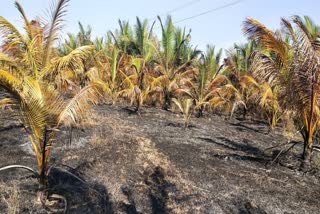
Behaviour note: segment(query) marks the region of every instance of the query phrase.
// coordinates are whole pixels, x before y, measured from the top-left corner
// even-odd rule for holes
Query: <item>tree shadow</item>
[[[265,156],[265,154],[262,150],[255,146],[253,144],[250,140],[246,139],[245,139],[241,142],[236,142],[225,137],[218,137],[218,139],[225,143],[230,147],[235,149],[236,150],[241,151],[247,153],[251,155],[260,156]]]
[[[264,129],[260,128],[254,128],[244,124],[241,122],[237,122],[239,123],[230,123],[231,126],[235,126],[237,130],[241,131],[246,130],[252,131],[258,133],[260,133],[266,135],[270,133],[270,129],[267,127],[263,126]],[[267,130],[263,130],[266,129],[267,128]],[[255,123],[254,125],[256,125]]]
[[[113,204],[111,200],[110,195],[104,185],[97,183],[84,182],[80,175],[76,174],[72,175],[69,171],[57,168],[51,168],[48,178],[48,195],[57,194],[64,197],[68,204],[68,209],[67,213],[114,213],[113,208]]]
[[[133,193],[132,187],[128,185],[126,185],[121,188],[121,189],[124,195],[126,196],[129,203],[121,202],[119,208],[124,212],[128,214],[140,214],[137,209],[136,204]]]
[[[149,191],[148,196],[150,200],[152,211],[153,214],[161,214],[170,213],[170,211],[168,208],[169,193],[171,192],[175,192],[176,188],[175,184],[171,183],[165,179],[165,175],[164,171],[161,167],[157,166],[151,174],[146,176],[145,180],[145,184],[149,187]]]
[[[239,199],[235,201],[234,204],[238,210],[237,211],[238,214],[267,214],[267,212],[259,206],[250,201],[246,199]]]
[[[196,127],[195,125],[190,123],[190,124],[187,125],[187,127],[185,127],[185,124],[183,123],[175,122],[177,123],[172,122],[168,122],[167,124],[166,122],[166,126],[177,128],[197,128]]]
[[[217,137],[217,139],[222,142],[218,142],[210,138],[200,137],[197,138],[200,139],[204,141],[218,145],[228,150],[230,150],[236,152],[238,151],[246,153],[248,155],[244,155],[235,153],[221,155],[217,154],[213,156],[216,157],[220,159],[229,159],[227,158],[239,160],[252,161],[261,163],[265,163],[269,161],[270,161],[270,157],[267,155],[260,149],[252,144],[249,140],[245,139],[241,142],[236,142],[224,137]]]

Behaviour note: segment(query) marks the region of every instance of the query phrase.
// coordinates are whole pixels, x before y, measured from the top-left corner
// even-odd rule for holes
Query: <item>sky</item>
[[[68,12],[65,18],[65,26],[61,35],[66,35],[67,32],[78,33],[78,20],[85,26],[90,24],[93,30],[93,36],[103,36],[110,30],[118,29],[118,19],[125,20],[129,20],[131,24],[135,23],[136,15],[140,18],[148,18],[151,24],[157,15],[161,15],[164,20],[169,13],[172,17],[174,22],[178,22],[175,25],[192,29],[192,44],[203,50],[207,44],[214,45],[219,48],[230,48],[234,42],[244,42],[245,40],[241,30],[243,21],[247,17],[252,17],[263,23],[269,28],[273,30],[280,28],[280,18],[285,17],[289,18],[293,15],[309,15],[315,23],[320,24],[320,15],[319,11],[320,5],[320,0],[193,0],[163,0],[159,1],[147,0],[136,0],[132,1],[116,0],[111,1],[105,0],[71,0],[68,7]],[[46,17],[47,11],[53,0],[20,0],[29,19],[31,19],[37,16]],[[11,21],[14,25],[21,29],[22,23],[18,12],[14,5],[14,0],[1,0],[0,7],[0,15]],[[201,16],[196,15],[207,11],[212,11]],[[156,32],[159,32],[159,22],[155,27]],[[179,22],[179,21],[189,17],[194,17],[187,20]]]

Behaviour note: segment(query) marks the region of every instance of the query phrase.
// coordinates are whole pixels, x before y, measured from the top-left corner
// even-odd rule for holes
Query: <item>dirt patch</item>
[[[83,127],[61,130],[52,153],[52,165],[56,167],[51,171],[50,182],[50,190],[52,194],[62,195],[68,201],[68,213],[318,213],[320,206],[317,200],[320,196],[319,179],[318,173],[304,175],[297,170],[299,163],[301,147],[299,143],[285,155],[280,155],[276,162],[272,162],[282,148],[265,149],[288,142],[279,127],[272,133],[262,121],[244,121],[216,115],[208,115],[204,118],[193,118],[189,128],[183,128],[182,115],[154,108],[143,108],[140,115],[134,114],[123,106],[114,106],[104,105],[95,108],[96,112],[90,118]],[[37,204],[36,197],[37,184],[36,180],[23,172],[16,170],[0,174],[0,209],[6,212],[14,206],[18,207],[18,213],[54,213],[62,210],[63,199],[50,206],[54,211]],[[0,124],[0,158],[1,166],[18,163],[36,168],[34,156],[27,148],[27,138],[20,123],[17,121],[10,124]],[[293,136],[291,140],[300,141],[299,136]],[[70,175],[70,172],[80,178],[83,182]]]

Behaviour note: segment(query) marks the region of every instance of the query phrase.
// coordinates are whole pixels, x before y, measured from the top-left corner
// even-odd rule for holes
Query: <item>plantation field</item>
[[[62,213],[66,199],[68,206],[68,213],[272,213],[318,213],[320,206],[318,202],[320,195],[319,172],[313,170],[304,174],[298,171],[303,143],[299,135],[285,136],[281,124],[270,133],[268,124],[250,119],[244,120],[222,115],[205,114],[203,119],[192,117],[188,128],[184,128],[182,114],[150,107],[143,107],[139,115],[124,105],[96,105],[90,118],[79,127],[72,130],[62,127],[52,149],[51,164],[56,167],[49,171],[49,180],[48,191],[63,196],[62,200],[47,201],[44,208],[36,198],[38,181],[31,177],[29,173],[18,169],[0,173],[0,214],[15,209],[19,213]],[[19,121],[2,111],[0,123],[0,161],[2,166],[18,163],[36,168],[37,164],[28,138]],[[285,143],[289,139],[299,143],[287,153],[285,152],[292,144],[281,147],[272,147]],[[285,154],[272,162],[282,148]],[[75,174],[85,182],[71,176],[68,172]],[[314,167],[316,167],[317,155],[314,155]]]

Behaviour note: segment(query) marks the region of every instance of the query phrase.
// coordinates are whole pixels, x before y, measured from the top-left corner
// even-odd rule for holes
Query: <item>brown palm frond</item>
[[[21,16],[24,21],[24,26],[29,40],[32,40],[32,30],[31,25],[27,17],[23,8],[19,2],[20,1],[15,1],[15,6],[18,10],[19,11]]]
[[[71,71],[73,71],[82,70],[84,65],[83,64],[83,60],[87,59],[92,53],[94,49],[94,47],[93,45],[90,45],[86,46],[82,46],[71,51],[68,55],[61,57],[57,58],[54,64],[55,68],[54,70],[55,72],[49,74],[49,75],[57,76],[57,72],[63,71],[63,70],[67,69]],[[44,75],[48,75],[48,74],[44,74]]]
[[[249,75],[244,75],[240,77],[240,84],[242,88],[247,88],[251,89],[252,88],[259,88],[259,84],[258,83],[253,76]]]
[[[218,75],[209,83],[208,87],[208,91],[211,91],[217,88],[222,85],[222,83],[226,81],[227,80],[225,76],[223,75]]]
[[[15,102],[17,101],[11,98],[3,98],[1,99],[0,100],[0,106],[1,108],[5,107],[9,105],[18,104]]]
[[[254,51],[250,57],[250,61],[251,67],[250,65],[249,71],[253,76],[253,77],[262,82],[265,81],[269,81],[267,82],[272,83],[274,81],[278,81],[281,77],[280,71],[275,67],[274,62],[273,60],[264,54],[256,51],[255,53]]]
[[[244,34],[248,36],[249,38],[254,40],[268,50],[273,51],[283,60],[281,61],[285,61],[287,57],[287,51],[288,47],[286,43],[284,42],[279,34],[275,33],[267,28],[267,27],[258,21],[252,18],[248,18],[244,21],[243,28]]]
[[[296,42],[296,35],[295,30],[290,21],[284,18],[281,18],[281,25],[283,30],[285,34],[289,36],[293,41],[294,42]]]
[[[232,72],[230,73],[237,74],[239,73],[239,71],[236,65],[232,59],[230,58],[225,58],[224,61],[224,65],[228,67],[227,68]]]
[[[314,39],[315,36],[311,34],[305,25],[302,20],[299,16],[294,16],[293,21],[296,25],[298,27],[297,40],[300,51],[302,51],[306,56],[307,57],[314,57],[315,53],[315,52],[320,50],[320,42],[318,36],[318,34]]]
[[[89,108],[89,103],[97,104],[100,99],[101,99],[102,95],[102,89],[100,84],[96,82],[92,82],[87,86],[85,87],[70,100],[67,101],[65,105],[58,118],[58,125],[61,125],[63,123],[69,125],[78,122],[79,120],[84,118],[88,112]]]

